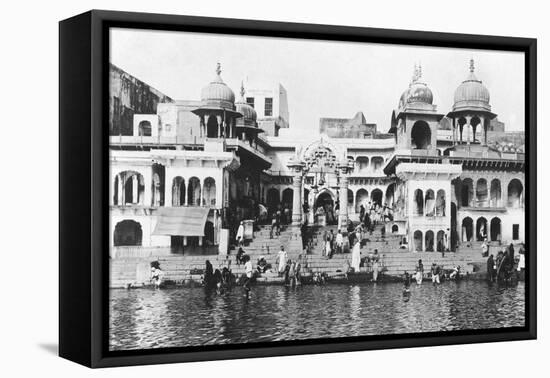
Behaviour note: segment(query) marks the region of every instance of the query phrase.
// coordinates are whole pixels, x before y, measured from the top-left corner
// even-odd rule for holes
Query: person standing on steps
[[[337,234],[336,237],[336,253],[337,253],[341,254],[343,251],[343,247],[344,241],[342,233],[340,229],[339,229]]]
[[[243,245],[244,241],[244,223],[241,221],[237,231],[236,240],[239,247]]]

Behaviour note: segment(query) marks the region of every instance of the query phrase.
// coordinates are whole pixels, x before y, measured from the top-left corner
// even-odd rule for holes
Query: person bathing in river
[[[361,256],[360,249],[360,244],[359,239],[355,238],[353,243],[351,267],[353,268],[355,273],[359,273],[360,271]]]
[[[379,271],[379,259],[380,257],[376,248],[374,251],[374,253],[371,258],[372,263],[373,281],[374,282],[378,281],[377,280],[378,275]]]
[[[246,256],[245,269],[245,280],[243,286],[243,287],[245,291],[245,295],[248,300],[249,297],[250,287],[253,274],[252,262],[249,256]]]
[[[421,259],[419,259],[417,264],[416,267],[415,279],[418,285],[420,285],[422,284],[424,269],[423,264]]]
[[[441,270],[439,266],[434,262],[431,267],[432,282],[434,285],[440,283],[440,278]]]
[[[449,276],[450,279],[460,279],[460,266],[456,266],[453,270]]]
[[[160,264],[159,266],[158,261],[154,261],[156,262],[151,263],[151,280],[156,288],[159,288],[162,282],[163,271],[160,268]]]
[[[494,282],[496,274],[496,267],[493,254],[491,254],[487,260],[487,272],[489,281]]]
[[[284,246],[281,246],[281,248],[278,254],[276,262],[278,266],[278,272],[281,276],[284,272],[286,267],[288,255],[284,248]]]
[[[403,280],[403,291],[405,292],[409,292],[410,288],[411,281],[411,277],[409,273],[406,271],[404,271]]]

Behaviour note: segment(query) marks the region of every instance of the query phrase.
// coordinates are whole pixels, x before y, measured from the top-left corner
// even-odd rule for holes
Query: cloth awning
[[[204,229],[206,220],[210,209],[207,207],[164,207],[159,209],[158,220],[153,235],[186,236],[204,236]]]

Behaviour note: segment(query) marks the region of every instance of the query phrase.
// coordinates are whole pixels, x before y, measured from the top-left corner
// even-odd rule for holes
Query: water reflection
[[[371,284],[286,287],[278,286],[257,286],[253,288],[250,299],[246,300],[240,287],[222,295],[195,288],[182,288],[162,290],[111,290],[110,307],[110,345],[112,350],[136,349],[231,343],[237,343],[367,335],[523,326],[525,317],[524,283],[520,283],[516,286],[506,287],[475,281],[447,282],[437,287],[425,282],[422,286],[411,285],[410,297],[404,299],[401,284]]]

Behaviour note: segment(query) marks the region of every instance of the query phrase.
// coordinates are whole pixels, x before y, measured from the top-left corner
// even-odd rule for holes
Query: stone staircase
[[[260,256],[264,256],[269,264],[274,266],[279,249],[283,244],[290,260],[299,259],[302,265],[302,274],[306,276],[319,272],[324,272],[330,277],[344,277],[347,269],[351,262],[351,253],[334,254],[330,260],[323,256],[323,235],[326,229],[337,233],[337,226],[320,227],[316,226],[307,228],[303,236],[307,239],[311,239],[311,249],[309,254],[303,255],[302,238],[299,228],[291,226],[282,229],[280,235],[270,239],[270,226],[260,226],[251,242],[242,248],[250,256],[254,265]],[[238,249],[234,248],[228,256],[218,255],[171,255],[141,258],[118,258],[110,260],[110,286],[114,288],[138,287],[149,284],[151,261],[157,260],[164,273],[164,279],[177,284],[188,284],[200,282],[206,259],[210,261],[215,269],[229,267],[236,276],[244,275],[244,265],[237,265],[235,257]],[[434,262],[445,269],[451,269],[458,265],[461,266],[463,272],[484,271],[486,258],[481,257],[481,243],[462,244],[457,252],[447,252],[443,255],[439,252],[411,252],[399,248],[401,236],[387,233],[382,237],[381,226],[377,226],[372,234],[365,233],[366,244],[361,248],[361,257],[363,258],[377,250],[381,257],[380,262],[383,271],[381,276],[401,276],[405,270],[413,274],[418,260],[422,258],[425,272],[429,272],[431,266]],[[265,273],[257,281],[273,283],[282,282],[282,278],[275,273]],[[504,246],[491,246],[490,252],[494,254]],[[368,274],[370,267],[361,267],[361,272]]]

